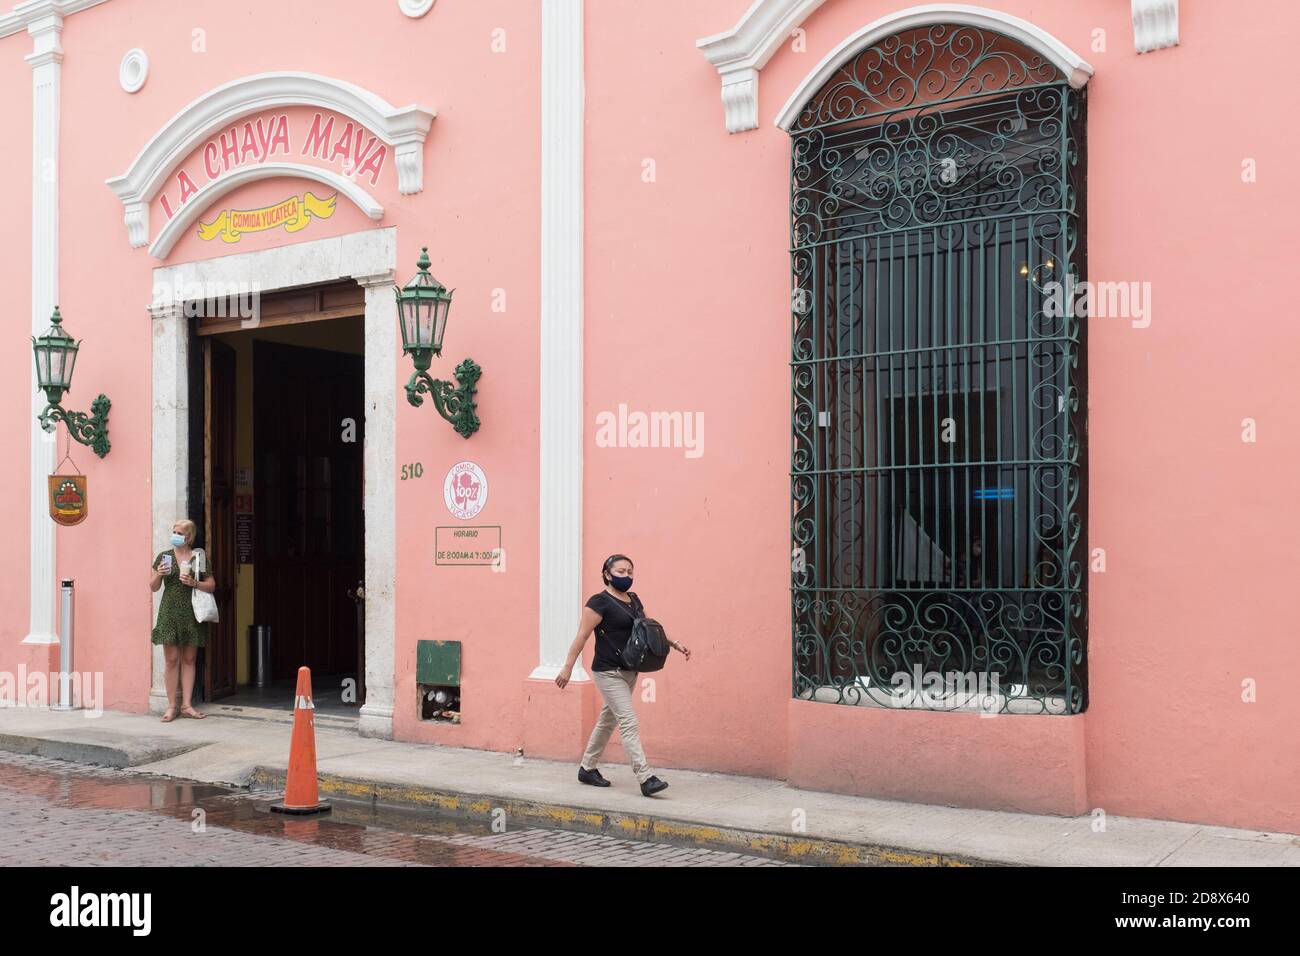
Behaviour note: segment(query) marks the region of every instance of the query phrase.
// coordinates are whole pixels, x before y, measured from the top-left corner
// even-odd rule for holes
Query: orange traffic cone
[[[271,805],[271,811],[293,814],[308,814],[330,811],[329,802],[319,800],[314,733],[314,706],[312,700],[310,669],[304,666],[299,669],[295,698],[294,717],[284,802]]]

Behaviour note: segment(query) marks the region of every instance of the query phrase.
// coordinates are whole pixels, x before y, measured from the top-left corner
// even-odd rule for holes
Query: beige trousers
[[[581,767],[588,770],[596,769],[614,728],[618,725],[624,749],[639,784],[651,776],[639,737],[637,720],[633,705],[633,690],[637,676],[636,671],[620,670],[590,672],[593,682],[600,691],[605,702],[592,733],[581,762]]]

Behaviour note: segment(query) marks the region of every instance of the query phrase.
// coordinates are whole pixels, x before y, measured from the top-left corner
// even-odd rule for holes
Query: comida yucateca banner
[[[244,233],[253,233],[279,228],[291,233],[305,228],[312,219],[329,219],[336,209],[337,194],[321,199],[308,190],[301,197],[293,196],[274,204],[251,210],[224,210],[210,223],[199,223],[198,236],[206,242],[219,237],[226,243],[237,243]]]

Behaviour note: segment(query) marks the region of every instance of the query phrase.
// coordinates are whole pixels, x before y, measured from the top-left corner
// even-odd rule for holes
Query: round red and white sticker
[[[481,512],[486,504],[488,496],[488,481],[484,472],[475,462],[463,461],[453,466],[448,472],[444,482],[444,500],[449,511],[453,517],[463,520],[471,520]]]

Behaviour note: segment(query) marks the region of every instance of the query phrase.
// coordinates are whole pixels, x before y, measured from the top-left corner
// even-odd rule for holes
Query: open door
[[[254,343],[253,368],[255,530],[254,535],[254,619],[272,627],[272,679],[292,680],[301,666],[309,666],[319,687],[327,677],[348,678],[358,673],[360,642],[356,588],[362,577],[364,546],[361,476],[365,413],[363,356],[260,340]]]
[[[205,549],[217,586],[214,595],[219,611],[219,622],[210,626],[205,652],[204,687],[206,700],[215,700],[235,694],[237,684],[237,631],[235,602],[236,562],[234,518],[234,485],[236,356],[234,350],[208,337],[204,337],[204,399]]]

